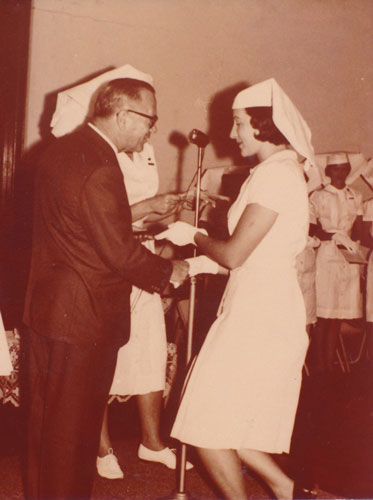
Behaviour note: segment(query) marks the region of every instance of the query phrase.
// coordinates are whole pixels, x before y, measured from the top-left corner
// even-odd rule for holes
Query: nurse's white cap
[[[82,84],[73,87],[58,93],[56,108],[51,121],[52,134],[57,137],[62,136],[72,131],[84,122],[88,114],[92,96],[101,85],[109,81],[120,78],[130,78],[144,81],[152,85],[154,79],[148,74],[138,70],[129,64],[123,66],[106,72]]]
[[[362,153],[343,151],[341,152],[333,152],[321,153],[316,155],[317,164],[320,170],[323,180],[324,185],[330,183],[330,178],[325,173],[325,168],[329,165],[341,165],[348,164],[351,166],[351,170],[346,180],[347,185],[353,184],[362,174],[364,177],[368,170],[371,171],[368,167],[368,161]],[[367,175],[371,175],[369,172]]]
[[[275,82],[276,83],[275,79],[272,78],[251,86],[239,92],[235,98],[233,102],[232,109],[240,109],[252,107],[256,107],[261,106],[268,107],[272,106],[272,88]]]
[[[300,155],[306,159],[304,168],[309,178],[308,185],[309,192],[320,185],[322,180],[319,171],[316,166],[316,160],[314,154],[314,150],[311,141],[311,132],[307,124],[296,107],[274,78],[269,79],[254,85],[238,93],[233,102],[232,109],[241,109],[253,107],[272,107],[272,118],[274,123],[278,129],[286,138],[294,149]]]
[[[328,155],[326,159],[326,165],[340,165],[349,164],[350,162],[347,153],[343,152],[341,153],[333,153]]]

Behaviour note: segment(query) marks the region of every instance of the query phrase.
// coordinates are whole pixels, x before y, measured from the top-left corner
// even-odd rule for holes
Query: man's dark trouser
[[[52,340],[29,330],[28,369],[28,395],[28,447],[26,460],[25,491],[27,500],[84,500],[90,497],[95,471],[95,462],[97,454],[102,420],[115,368],[118,348],[106,344],[74,345]]]

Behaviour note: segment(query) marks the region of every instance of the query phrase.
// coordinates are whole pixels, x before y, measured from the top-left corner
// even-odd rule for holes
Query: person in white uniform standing
[[[207,470],[226,499],[248,499],[241,462],[245,463],[263,479],[272,490],[275,498],[313,498],[313,491],[298,488],[276,463],[270,454],[288,452],[300,391],[302,369],[308,345],[304,302],[297,278],[295,258],[306,246],[308,229],[308,196],[302,161],[305,157],[311,179],[315,164],[310,131],[299,112],[273,78],[239,92],[233,103],[233,126],[230,137],[237,142],[243,156],[257,155],[260,162],[243,184],[238,197],[230,209],[228,216],[229,240],[221,241],[202,234],[199,229],[178,221],[160,235],[179,245],[194,243],[210,260],[202,272],[208,272],[214,262],[230,270],[230,276],[219,309],[217,318],[211,327],[189,376],[171,435],[183,442],[195,446]],[[195,274],[193,260],[190,260],[190,273]]]
[[[361,237],[361,228],[363,208],[361,194],[345,184],[351,167],[346,153],[328,155],[325,173],[330,179],[330,184],[312,193],[310,197],[310,235],[319,237],[321,244],[317,251],[316,266],[316,294],[318,323],[315,336],[315,343],[317,358],[317,369],[321,371],[327,370],[332,371],[334,367],[335,354],[341,323],[344,319],[356,319],[362,317],[362,296],[360,290],[360,265],[348,262],[342,254],[340,248],[352,252],[358,250]]]
[[[129,342],[119,350],[113,382],[109,392],[111,400],[125,401],[135,394],[141,425],[142,439],[137,453],[141,459],[160,463],[172,469],[176,469],[176,456],[174,451],[165,445],[161,437],[160,428],[163,392],[165,388],[167,352],[166,330],[162,302],[159,294],[151,294],[133,285],[131,295],[131,336]],[[118,159],[123,175],[132,215],[134,233],[144,230],[149,222],[154,222],[170,215],[180,206],[180,196],[171,194],[156,195],[159,185],[158,174],[153,147],[147,142],[142,152],[131,155],[121,153]],[[123,473],[113,452],[108,425],[108,407],[105,412],[101,434],[99,454],[97,461],[97,469],[100,476],[110,479],[123,478]],[[155,241],[147,240],[142,243],[151,251],[155,253]],[[192,469],[192,464],[188,462],[187,469]]]

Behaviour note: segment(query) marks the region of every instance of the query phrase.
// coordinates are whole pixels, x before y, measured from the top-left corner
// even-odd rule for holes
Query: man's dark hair
[[[255,136],[256,139],[263,142],[269,142],[276,145],[289,144],[289,142],[283,134],[279,130],[276,126],[273,121],[272,114],[272,107],[250,107],[245,109],[246,112],[251,118],[250,122],[253,128],[260,130]]]
[[[134,100],[141,100],[141,90],[148,90],[155,94],[155,89],[148,82],[130,78],[120,78],[108,82],[102,85],[97,92],[93,110],[93,118],[100,117],[100,118],[107,117],[119,110],[122,104],[122,98],[124,95]]]

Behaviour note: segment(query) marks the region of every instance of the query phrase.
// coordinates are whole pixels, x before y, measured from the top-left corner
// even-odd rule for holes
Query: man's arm
[[[132,222],[131,212],[123,182],[118,182],[115,169],[103,167],[94,171],[87,180],[82,191],[80,203],[82,219],[86,230],[89,235],[96,250],[108,267],[119,274],[132,283],[151,292],[161,292],[168,283],[174,267],[171,262],[160,257],[147,250],[141,243],[134,239],[131,226]]]
[[[132,221],[134,222],[145,217],[146,217],[145,222],[157,221],[173,214],[179,206],[180,202],[180,195],[167,193],[166,194],[162,194],[143,200],[132,205],[131,206]]]

